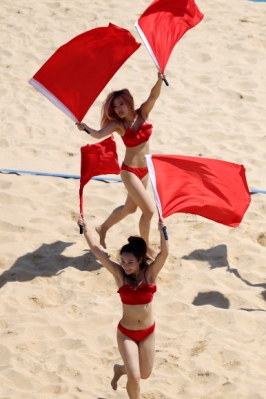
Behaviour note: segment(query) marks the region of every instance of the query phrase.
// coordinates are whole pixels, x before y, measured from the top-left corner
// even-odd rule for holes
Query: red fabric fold
[[[80,213],[83,214],[83,191],[84,187],[89,181],[92,177],[100,175],[109,174],[119,174],[120,170],[116,149],[116,144],[112,134],[112,136],[98,143],[94,144],[89,144],[85,146],[81,147],[81,169],[80,188],[79,192],[80,196]]]
[[[192,157],[173,155],[152,155],[151,159],[154,171],[149,170],[155,194],[157,197],[159,208],[161,207],[162,217],[166,217],[178,212],[196,214],[228,226],[237,227],[240,223],[251,201],[251,197],[249,191],[246,179],[244,166],[220,160],[197,157]]]
[[[141,44],[136,41],[129,31],[110,23],[108,27],[101,27],[90,30],[77,36],[70,41],[59,48],[46,62],[33,77],[29,82],[51,101],[65,112],[57,103],[57,101],[62,103],[75,117],[80,122],[100,93],[115,73],[130,56],[138,49]],[[43,88],[49,91],[48,96],[43,89]],[[38,83],[42,86],[38,88]]]
[[[154,0],[141,16],[138,20],[138,24],[146,38],[156,58],[162,73],[164,73],[168,60],[175,45],[187,31],[195,26],[203,19],[204,15],[199,10],[194,0]]]

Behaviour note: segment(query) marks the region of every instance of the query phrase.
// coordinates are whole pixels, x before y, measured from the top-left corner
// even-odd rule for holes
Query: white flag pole
[[[135,28],[136,28],[143,42],[147,49],[155,64],[155,65],[160,73],[162,74],[162,72],[157,59],[144,33],[140,27],[137,20],[137,22],[135,24]],[[163,79],[167,87],[168,85],[169,87],[169,83],[168,82],[165,78]]]
[[[79,122],[72,112],[55,96],[39,82],[33,78],[32,77],[29,81],[30,84],[38,91],[43,95],[56,106],[69,117],[75,122]]]
[[[156,183],[156,179],[154,167],[152,160],[152,155],[148,154],[150,155],[145,155],[147,165],[149,173],[149,175],[153,191],[156,205],[158,210],[159,216],[159,220],[161,220],[163,219],[162,212],[162,208],[161,203],[157,190]],[[167,232],[166,227],[163,227],[163,231],[165,239],[166,240],[168,240],[168,236]]]
[[[29,84],[30,84],[38,91],[50,101],[58,108],[70,118],[75,122],[77,123],[79,122],[77,118],[75,116],[59,99],[47,89],[39,82],[36,79],[32,78],[29,80]],[[86,131],[88,134],[90,133],[87,128],[82,130]]]

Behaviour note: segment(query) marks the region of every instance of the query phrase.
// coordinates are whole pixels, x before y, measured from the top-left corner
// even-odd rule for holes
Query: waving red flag
[[[194,0],[154,0],[141,16],[135,24],[135,26],[155,63],[158,69],[162,73],[164,73],[168,60],[175,45],[187,31],[197,25],[202,20],[204,15],[200,12]]]
[[[108,27],[101,27],[90,30],[77,36],[61,47],[53,54],[33,77],[28,82],[39,91],[73,120],[80,123],[90,107],[111,78],[127,59],[138,49],[141,44],[136,41],[129,31],[110,23]]]
[[[250,203],[251,199],[246,180],[244,166],[219,160],[197,157],[193,157],[173,155],[146,155],[146,159],[154,193],[155,199],[160,217],[166,217],[178,212],[196,214],[228,226],[237,227],[240,223]]]
[[[112,136],[98,143],[81,147],[81,167],[80,190],[79,192],[80,196],[80,213],[83,214],[83,191],[84,187],[89,181],[92,177],[104,174],[119,174],[120,170],[116,149],[116,144],[112,134]]]

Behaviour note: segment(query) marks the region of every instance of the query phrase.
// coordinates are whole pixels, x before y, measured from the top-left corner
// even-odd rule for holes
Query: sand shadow
[[[241,276],[237,269],[231,268],[228,259],[227,250],[227,246],[223,244],[214,247],[206,250],[202,249],[198,249],[192,252],[188,255],[184,255],[181,259],[190,260],[204,261],[209,263],[211,269],[215,269],[221,267],[226,267],[226,271],[233,274],[248,286],[253,287],[260,287],[264,290],[261,293],[262,298],[266,301],[266,283],[260,283],[254,284],[250,282],[246,279]],[[198,304],[195,306],[200,306],[206,304],[211,304],[215,303],[217,307],[227,308],[226,305],[226,298],[222,299],[223,294],[214,291],[213,293],[212,291],[208,293],[200,293],[194,300]],[[250,311],[254,311],[257,309],[241,309],[244,310]],[[220,302],[222,306],[217,306]],[[210,302],[207,301],[209,297]],[[229,300],[228,303],[229,306]]]
[[[51,244],[43,244],[33,252],[30,252],[18,258],[9,270],[5,270],[0,276],[0,289],[7,283],[17,281],[21,282],[30,281],[38,276],[43,277],[49,277],[58,275],[64,271],[68,267],[73,267],[81,271],[94,271],[99,269],[103,266],[98,262],[93,254],[90,250],[86,250],[84,255],[75,257],[68,257],[63,255],[64,250],[75,243],[57,241]]]
[[[229,309],[230,303],[228,299],[221,293],[217,291],[210,291],[208,292],[198,293],[198,294],[194,299],[192,303],[193,305],[198,306],[211,305],[215,307],[225,309]]]
[[[230,268],[228,261],[227,254],[227,249],[226,245],[222,244],[215,247],[206,250],[202,249],[199,249],[195,250],[188,255],[183,256],[182,259],[189,260],[206,261],[210,264],[210,268],[213,269],[221,267],[225,267]]]

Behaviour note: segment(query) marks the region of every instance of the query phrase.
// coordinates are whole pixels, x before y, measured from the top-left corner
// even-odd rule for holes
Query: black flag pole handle
[[[79,225],[80,234],[84,234],[83,233],[84,230],[82,225]],[[81,210],[80,215],[84,221],[83,216],[83,210],[82,212]],[[83,205],[82,206],[83,208]]]
[[[166,226],[163,226],[162,229],[164,236],[164,237],[167,242],[168,238],[167,230]],[[159,212],[158,210],[159,216],[159,222],[162,222],[163,218],[162,220],[162,215],[161,217]]]
[[[162,73],[160,68],[159,67],[158,65],[158,70],[161,75],[162,80],[163,80],[166,86],[169,86],[169,84],[166,78],[163,73]]]
[[[165,226],[162,228],[165,239],[166,240],[168,240],[167,228]]]

